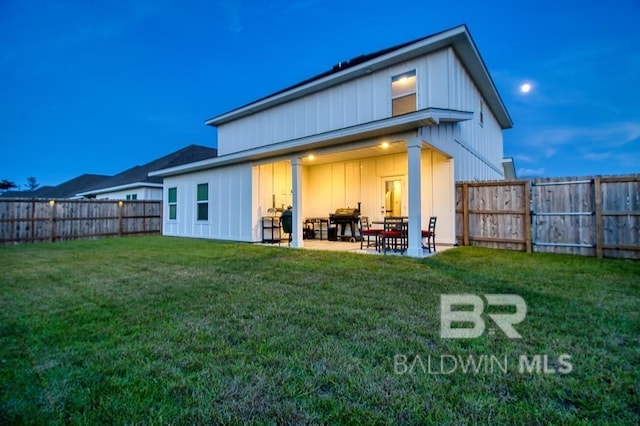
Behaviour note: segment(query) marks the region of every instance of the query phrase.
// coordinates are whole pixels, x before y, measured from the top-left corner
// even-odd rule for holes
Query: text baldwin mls
[[[556,357],[551,357],[546,354],[528,355],[521,354],[517,358],[510,358],[505,355],[501,356],[484,354],[455,355],[451,354],[438,354],[415,355],[395,354],[393,362],[395,375],[417,375],[421,374],[436,375],[469,374],[474,375],[505,374],[512,372],[520,374],[556,374],[565,375],[573,372],[573,366],[570,354],[562,354]]]

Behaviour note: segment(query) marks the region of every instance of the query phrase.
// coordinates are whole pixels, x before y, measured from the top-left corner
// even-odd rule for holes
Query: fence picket
[[[161,234],[161,215],[162,205],[161,201],[138,200],[134,201],[124,201],[121,208],[118,200],[23,199],[13,198],[0,198],[0,244],[46,241],[52,242],[88,238],[97,238],[109,236],[144,234]]]
[[[457,198],[456,216],[459,244],[542,252],[566,253],[602,257],[614,257],[640,259],[640,175],[603,176],[572,178],[543,178],[526,181],[464,182],[456,184]]]

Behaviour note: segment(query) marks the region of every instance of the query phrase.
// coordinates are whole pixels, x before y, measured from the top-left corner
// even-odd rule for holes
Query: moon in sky
[[[521,93],[522,93],[526,94],[530,92],[532,87],[531,88],[531,84],[527,83],[525,83],[521,85],[520,88]]]

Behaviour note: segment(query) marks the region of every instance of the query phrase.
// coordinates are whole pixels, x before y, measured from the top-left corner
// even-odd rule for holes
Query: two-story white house
[[[196,237],[253,242],[261,241],[261,218],[271,208],[293,206],[293,247],[303,247],[302,226],[305,217],[325,217],[339,208],[360,206],[362,215],[378,221],[388,214],[407,216],[409,221],[408,256],[422,257],[421,230],[426,228],[430,216],[438,216],[437,240],[441,243],[455,243],[455,182],[463,180],[493,180],[502,178],[503,130],[512,127],[512,121],[466,26],[459,26],[430,36],[337,64],[329,71],[246,105],[212,118],[205,123],[218,128],[218,157],[152,172],[164,178],[164,235]]]

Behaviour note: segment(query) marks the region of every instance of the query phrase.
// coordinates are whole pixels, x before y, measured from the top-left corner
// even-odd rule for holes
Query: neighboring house
[[[210,119],[205,123],[218,128],[218,156],[211,159],[155,171],[150,176],[163,177],[165,194],[163,234],[253,242],[261,241],[261,219],[271,209],[293,205],[293,247],[303,247],[302,223],[305,217],[326,217],[339,208],[361,206],[361,214],[380,221],[386,215],[400,215],[409,217],[409,256],[422,257],[421,229],[426,229],[430,216],[438,216],[437,240],[441,243],[455,243],[455,181],[502,179],[503,130],[512,127],[512,122],[466,26],[458,26],[449,30],[338,64],[327,72],[261,99]]]
[[[68,198],[81,198],[75,195],[97,185],[112,176],[93,174],[83,174],[56,186],[47,186],[39,188],[33,191],[8,191],[0,195],[5,198],[47,198],[51,199]]]
[[[214,158],[217,154],[217,149],[196,145],[191,145],[141,166],[135,166],[100,182],[92,187],[77,193],[80,197],[90,198],[120,200],[161,200],[163,192],[162,177],[156,176],[149,177],[149,172],[160,169],[175,167],[202,160]]]

